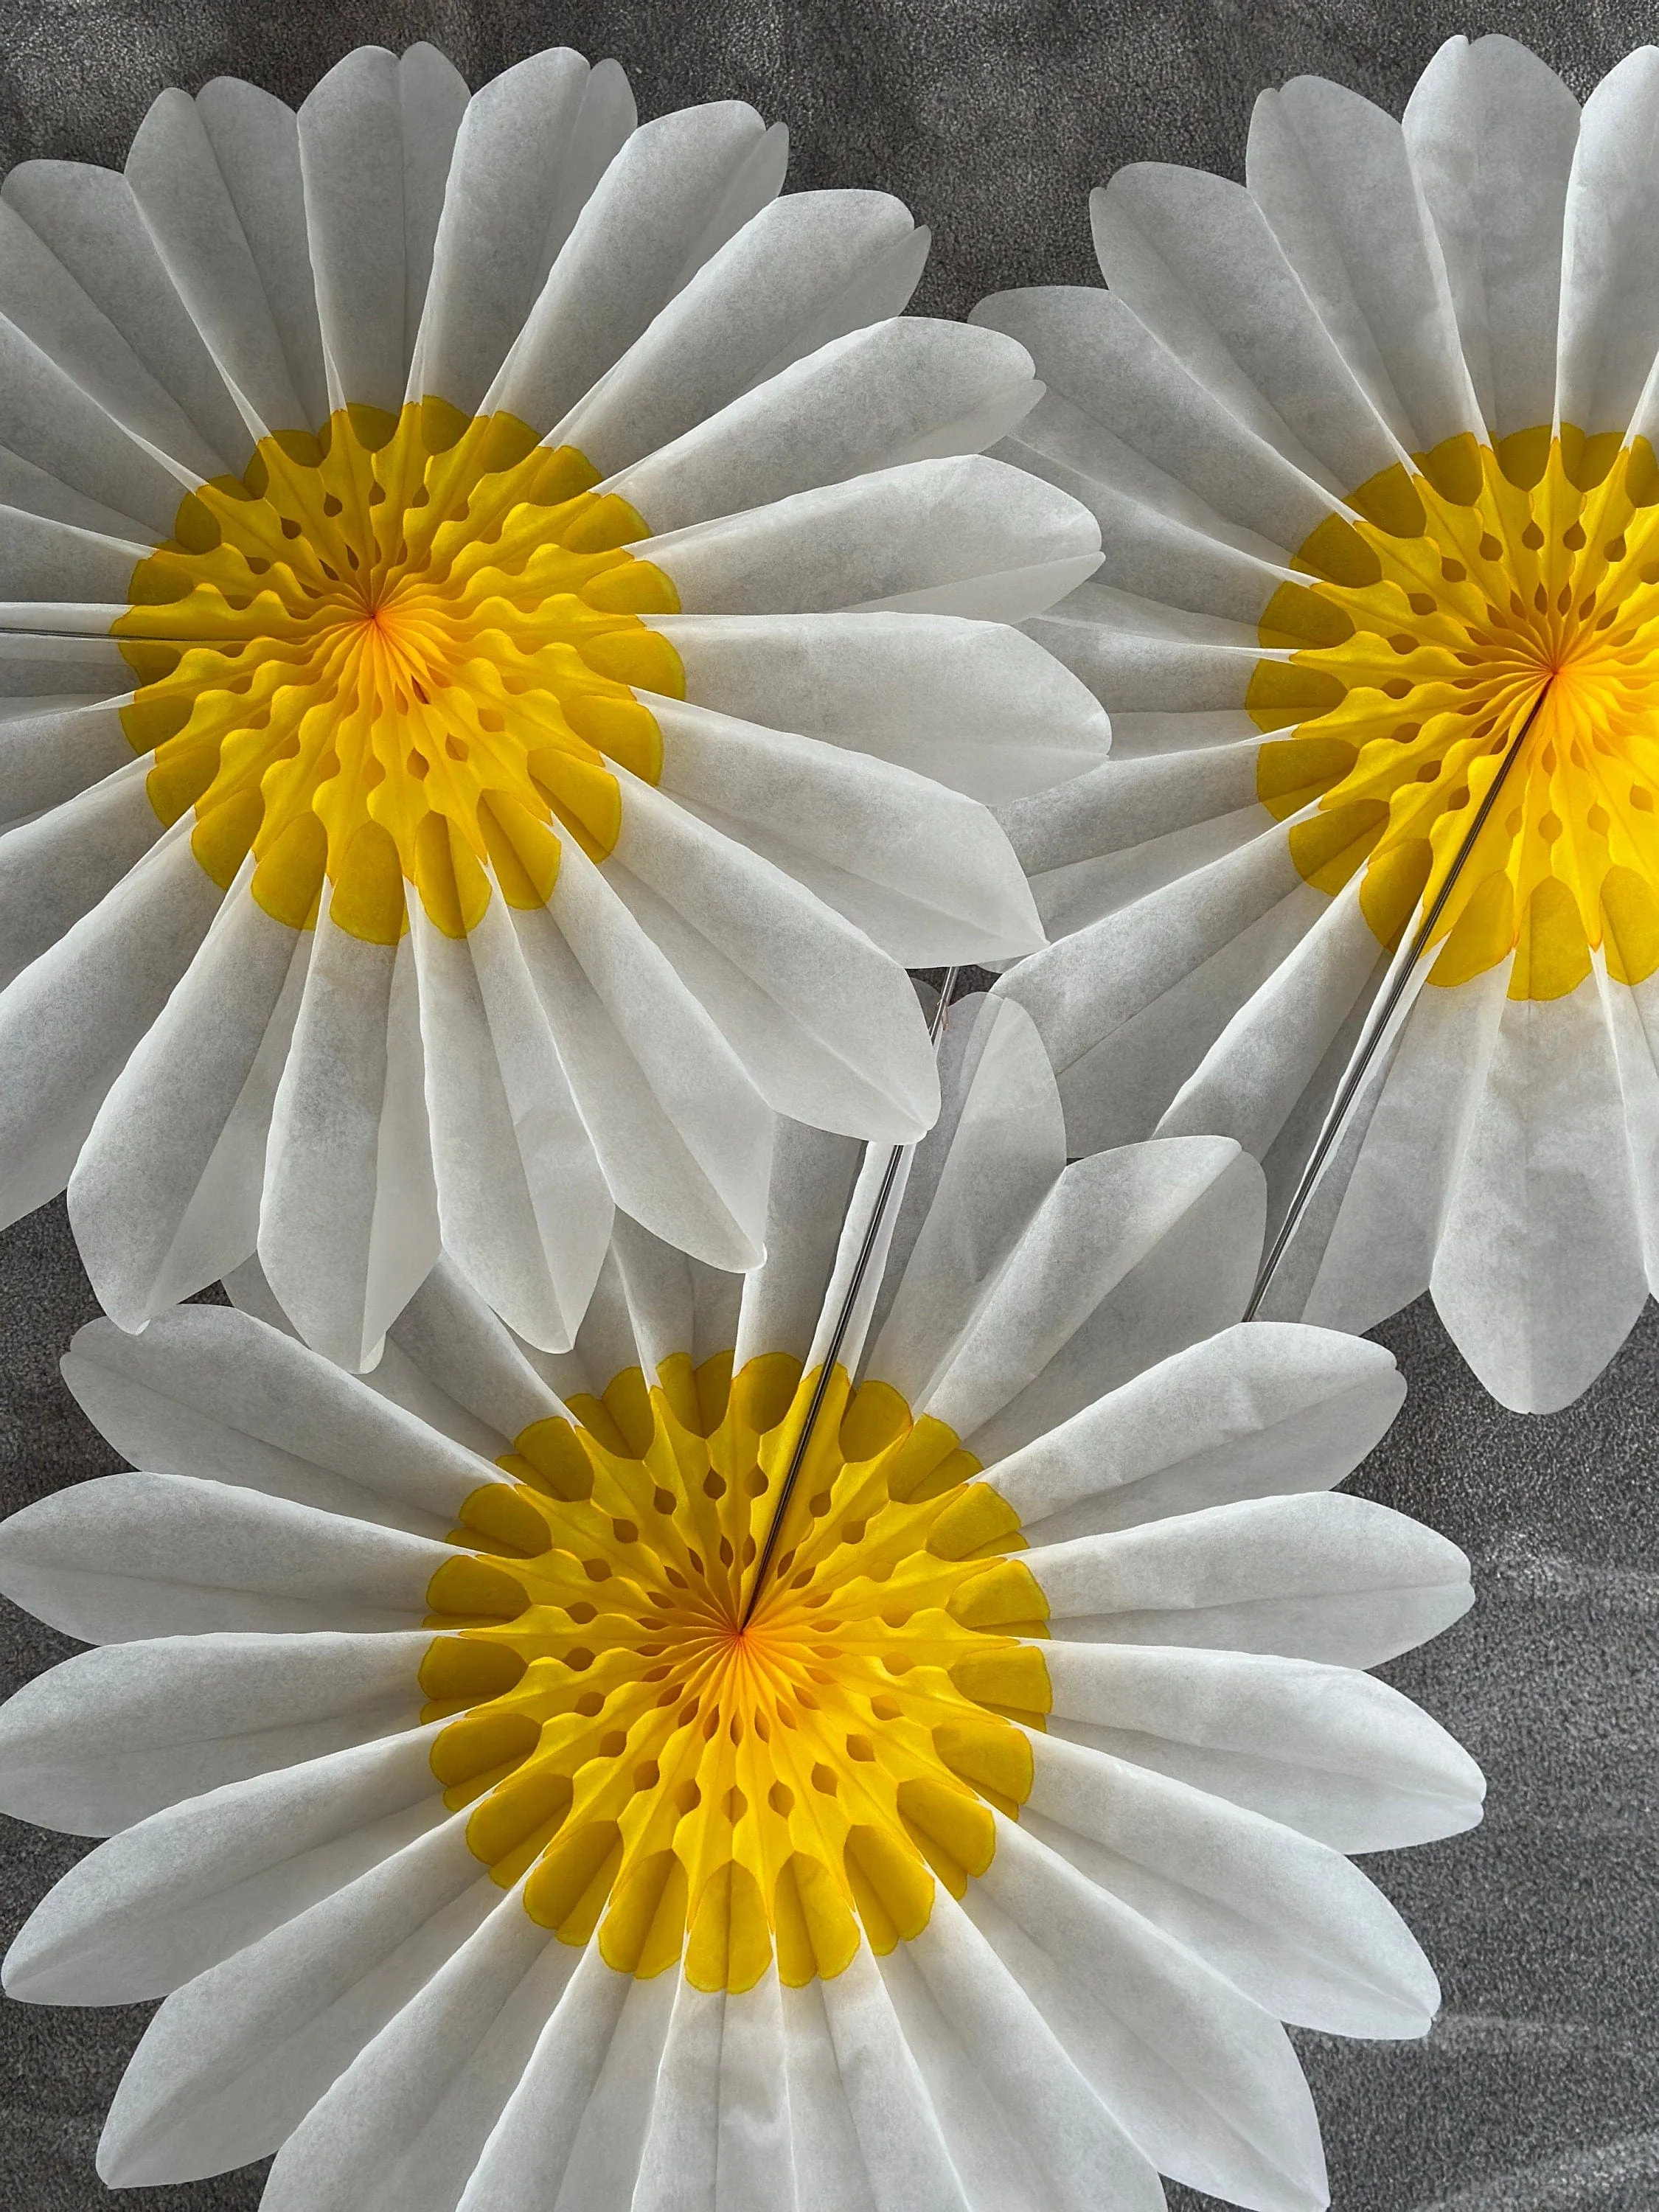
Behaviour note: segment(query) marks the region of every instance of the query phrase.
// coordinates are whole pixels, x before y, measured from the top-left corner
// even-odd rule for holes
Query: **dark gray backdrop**
[[[1300,2039],[1323,2120],[1339,2212],[1644,2212],[1659,2202],[1659,1898],[1654,1742],[1659,1693],[1659,1553],[1650,1504],[1659,1325],[1651,1310],[1612,1370],[1575,1409],[1526,1421],[1492,1407],[1463,1367],[1425,1301],[1382,1330],[1412,1385],[1405,1413],[1352,1486],[1429,1521],[1471,1552],[1480,1603],[1463,1624],[1391,1672],[1480,1759],[1492,1784],[1488,1820],[1469,1838],[1371,1863],[1437,1964],[1446,2010],[1424,2045]],[[1258,87],[1310,70],[1340,78],[1396,112],[1443,37],[1502,28],[1541,52],[1580,96],[1656,20],[1634,0],[1529,0],[1462,10],[1440,0],[0,0],[0,170],[37,155],[119,162],[149,100],[165,86],[242,74],[295,100],[353,44],[434,39],[475,83],[544,45],[564,42],[625,64],[643,118],[701,99],[740,95],[793,130],[792,185],[877,185],[901,195],[937,239],[918,307],[960,315],[983,293],[1023,282],[1092,282],[1085,196],[1123,161],[1158,157],[1240,175],[1249,106]],[[261,2168],[175,2189],[105,2192],[91,2166],[103,2112],[147,2013],[6,2007],[0,2008],[0,2204],[9,2212],[76,2212],[118,2205],[164,2212],[239,2212],[258,2203]],[[58,1203],[0,1237],[0,1504],[6,1510],[117,1464],[61,1389],[55,1362],[71,1331],[94,1310]],[[0,1820],[0,1897],[6,1939],[81,1846]],[[73,1648],[0,1603],[2,1692]]]

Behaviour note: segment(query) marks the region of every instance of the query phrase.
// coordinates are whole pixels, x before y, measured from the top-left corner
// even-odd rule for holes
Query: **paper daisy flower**
[[[758,1260],[775,1116],[882,1140],[915,1138],[938,1109],[933,1063],[905,968],[1015,955],[1042,941],[1024,879],[986,805],[1094,763],[1104,725],[1088,692],[1011,629],[1094,565],[1097,527],[1071,498],[979,454],[1036,397],[1029,356],[998,334],[900,315],[927,240],[890,197],[852,190],[781,197],[785,140],[739,102],[690,108],[639,127],[618,67],[543,52],[470,97],[439,53],[351,53],[294,113],[244,82],[162,94],[141,125],[124,174],[44,161],[13,171],[0,204],[0,1220],[63,1188],[92,1279],[113,1319],[132,1328],[258,1251],[303,1337],[347,1366],[364,1366],[440,1246],[528,1340],[566,1348],[605,1255],[614,1209],[723,1268]]]
[[[1397,123],[1348,90],[1304,78],[1257,102],[1243,187],[1176,167],[1127,168],[1093,202],[1105,291],[1018,292],[987,303],[980,318],[1031,347],[1051,394],[1006,451],[1088,499],[1105,524],[1109,566],[1036,629],[1112,709],[1117,762],[1066,793],[1017,801],[1006,816],[1051,930],[1077,932],[1011,981],[1055,1055],[1075,1146],[1200,1129],[1231,1133],[1264,1161],[1280,1217],[1346,1073],[1357,1089],[1263,1309],[1363,1330],[1428,1288],[1482,1382],[1511,1408],[1553,1410],[1579,1393],[1614,1352],[1659,1274],[1659,763],[1652,705],[1659,692],[1659,299],[1650,266],[1659,176],[1647,137],[1659,52],[1632,55],[1583,109],[1541,63],[1504,38],[1443,46]]]
[[[1466,1561],[1449,1543],[1380,1506],[1330,1492],[1392,1419],[1402,1388],[1385,1351],[1298,1324],[1237,1325],[1261,1235],[1261,1173],[1228,1139],[1132,1146],[1066,1166],[1060,1100],[1030,1022],[1006,1006],[951,1033],[943,1125],[921,1150],[864,1293],[848,1303],[887,1158],[793,1126],[778,1148],[766,1263],[738,1286],[623,1223],[572,1353],[526,1351],[443,1261],[395,1322],[372,1383],[345,1374],[253,1314],[189,1305],[132,1337],[95,1322],[64,1363],[81,1403],[141,1471],[81,1485],[17,1515],[0,1538],[0,1588],[95,1649],[36,1680],[0,1716],[5,1809],[106,1841],[50,1893],[9,1954],[8,1987],[37,2002],[115,2002],[166,1995],[115,2100],[99,2166],[118,2185],[199,2176],[276,2151],[264,2212],[553,2212],[1157,2208],[1159,2171],[1263,2212],[1326,2202],[1316,2119],[1280,2020],[1371,2038],[1421,2034],[1438,2002],[1433,1974],[1395,1911],[1344,1856],[1445,1836],[1479,1818],[1480,1776],[1441,1729],[1362,1670],[1437,1632],[1469,1602]],[[766,1541],[791,1465],[799,1469],[769,1556]]]

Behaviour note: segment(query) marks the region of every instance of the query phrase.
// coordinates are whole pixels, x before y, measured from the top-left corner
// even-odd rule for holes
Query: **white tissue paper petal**
[[[98,2160],[113,2186],[179,2181],[273,2154],[266,2212],[529,2212],[530,2207],[821,2212],[1158,2210],[1160,2172],[1259,2212],[1314,2212],[1325,2198],[1317,2119],[1282,2023],[1382,2039],[1424,2034],[1439,2002],[1433,1972],[1398,1916],[1347,1855],[1451,1836],[1480,1817],[1481,1777],[1443,1729],[1362,1670],[1439,1632],[1470,1602],[1467,1561],[1432,1532],[1338,1489],[1394,1419],[1403,1386],[1380,1347],[1298,1322],[1239,1322],[1262,1238],[1262,1175],[1226,1138],[1155,1139],[1066,1162],[1063,1102],[1030,1017],[994,996],[950,1008],[939,1047],[940,1118],[918,1146],[896,1148],[782,1121],[757,1219],[767,1257],[742,1278],[708,1267],[619,1214],[568,1352],[516,1335],[446,1254],[393,1316],[374,1373],[356,1376],[301,1340],[257,1259],[233,1275],[234,1308],[185,1304],[133,1335],[101,1319],[76,1335],[64,1370],[82,1406],[137,1469],[67,1488],[0,1528],[0,1591],[96,1647],[39,1677],[0,1711],[0,1809],[102,1841],[38,1905],[5,1964],[15,1997],[68,2005],[162,1999],[114,2100]]]

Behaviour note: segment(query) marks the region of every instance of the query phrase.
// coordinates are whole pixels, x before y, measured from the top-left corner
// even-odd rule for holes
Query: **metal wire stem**
[[[835,1323],[803,1425],[793,1449],[739,1624],[739,1632],[748,1626],[764,1584],[766,1575],[780,1537],[786,1513],[816,1427],[852,1316],[885,1218],[902,1159],[908,1146],[891,1147],[870,1220]],[[930,1027],[930,1039],[936,1048],[944,1028],[951,993],[959,970],[954,966],[945,969],[938,1003]]]
[[[1339,1137],[1370,1064],[1439,918],[1549,692],[1550,680],[1547,679],[1522,721],[1458,849],[1445,878],[1410,944],[1404,960],[1400,961],[1348,1066],[1319,1138],[1299,1180],[1285,1216],[1267,1255],[1243,1318],[1255,1319],[1302,1217],[1325,1163]]]

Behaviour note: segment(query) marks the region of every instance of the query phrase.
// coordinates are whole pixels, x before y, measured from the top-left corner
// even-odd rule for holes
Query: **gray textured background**
[[[1490,1814],[1472,1837],[1373,1863],[1439,1967],[1446,2010],[1426,2045],[1401,2047],[1304,2038],[1340,2212],[1642,2212],[1659,2203],[1659,1894],[1654,1746],[1659,1714],[1659,1549],[1650,1500],[1659,1325],[1651,1311],[1607,1376],[1565,1415],[1522,1421],[1486,1401],[1424,1303],[1382,1330],[1412,1384],[1407,1410],[1353,1486],[1433,1522],[1473,1554],[1480,1601],[1474,1615],[1392,1674],[1468,1745],[1490,1777]],[[1258,87],[1308,70],[1338,77],[1397,112],[1437,42],[1453,32],[1506,29],[1546,56],[1580,95],[1655,23],[1651,6],[1560,0],[1462,10],[1434,0],[1176,0],[1164,7],[1030,0],[436,0],[404,6],[328,0],[0,0],[0,169],[34,155],[119,161],[148,102],[161,88],[235,72],[295,100],[351,45],[434,38],[475,83],[543,45],[564,41],[627,66],[644,117],[702,98],[741,95],[793,129],[792,185],[868,185],[899,193],[937,237],[919,307],[961,314],[984,292],[1022,282],[1091,281],[1085,191],[1126,161],[1159,157],[1240,175],[1249,106]],[[120,2204],[159,2212],[240,2212],[258,2203],[260,2169],[177,2189],[105,2192],[91,2168],[100,2120],[145,2010],[91,2011],[0,2008],[0,2205],[8,2212],[73,2212]],[[0,1504],[5,1510],[117,1463],[62,1390],[55,1360],[93,1304],[58,1204],[0,1236]],[[69,1840],[0,1820],[0,1895],[6,1938],[79,1850]],[[72,1648],[1,1604],[4,1692]]]

